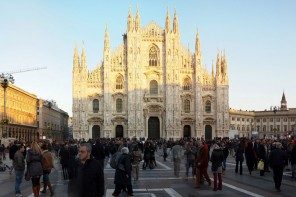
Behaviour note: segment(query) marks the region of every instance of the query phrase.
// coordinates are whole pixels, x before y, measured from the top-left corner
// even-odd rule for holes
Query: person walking
[[[128,196],[133,196],[133,192],[131,180],[131,174],[132,168],[131,161],[131,157],[129,154],[129,150],[127,147],[123,147],[121,150],[121,154],[122,153],[118,160],[117,167],[115,173],[115,180],[114,178],[115,189],[112,195],[113,196],[119,196],[122,191],[127,191]]]
[[[62,166],[62,171],[64,180],[67,180],[69,177],[69,160],[70,158],[69,153],[70,155],[69,150],[67,142],[60,150],[59,155],[60,159],[60,163]]]
[[[78,186],[74,189],[78,189],[78,190],[74,195],[74,196],[81,197],[100,197],[104,196],[105,185],[104,180],[104,174],[102,166],[100,162],[92,157],[91,155],[92,149],[92,145],[88,143],[82,143],[81,145],[80,143],[79,153],[79,157],[80,163],[78,167],[77,174],[76,185]]]
[[[42,164],[42,151],[40,147],[37,142],[32,142],[31,144],[31,148],[28,150],[26,159],[27,165],[27,170],[28,175],[31,179],[32,183],[32,188],[34,196],[35,197],[39,197],[40,187],[40,178],[43,173]]]
[[[250,176],[251,174],[254,169],[254,168],[256,161],[256,155],[254,151],[252,142],[250,140],[247,144],[245,151],[246,164],[247,164],[248,169]]]
[[[291,152],[291,159],[290,157],[291,162],[292,174],[292,179],[295,179],[296,177],[296,141],[294,141],[293,145],[294,145]]]
[[[182,148],[179,143],[180,142],[176,142],[176,144],[172,147],[171,152],[172,150],[172,157],[174,165],[174,175],[177,177],[179,177],[180,170],[180,166],[182,154]]]
[[[239,166],[239,170],[241,176],[242,174],[243,169],[242,165],[244,160],[245,144],[243,140],[241,140],[236,149],[235,154],[236,164],[235,173],[238,173],[238,164]]]
[[[18,150],[14,155],[13,164],[15,171],[15,196],[18,197],[22,197],[23,195],[21,193],[20,189],[20,185],[21,185],[24,174],[25,166],[25,159],[23,153],[25,150],[25,148],[23,144],[22,143],[19,147],[18,145]]]
[[[12,146],[10,146],[9,151],[9,157],[11,161],[12,159],[12,164],[14,159],[14,154],[16,153],[18,149],[17,145],[18,141],[14,140],[16,141],[14,141]],[[14,168],[13,164],[10,168],[10,173],[11,175]]]
[[[208,183],[209,187],[211,185],[211,181],[208,174],[207,170],[209,161],[209,152],[208,145],[204,142],[198,141],[198,145],[199,149],[198,155],[196,161],[196,188],[200,188],[200,184],[202,179],[205,178]]]
[[[42,152],[42,159],[43,175],[43,179],[44,187],[42,191],[42,193],[46,193],[46,188],[48,187],[50,191],[52,197],[54,194],[53,188],[50,182],[49,175],[51,172],[52,168],[54,168],[53,159],[52,153],[48,150],[48,147],[46,143],[45,143],[41,146]]]
[[[264,169],[260,169],[260,176],[264,176],[265,171],[266,167],[265,166],[266,166],[267,156],[267,147],[265,143],[265,140],[261,140],[259,145],[258,146],[258,152],[257,157],[258,155],[258,161],[262,160],[262,162],[264,162]]]
[[[214,179],[214,186],[213,191],[222,190],[222,164],[224,160],[223,149],[221,149],[219,145],[215,143],[213,146],[213,149],[210,160],[212,163],[212,167],[211,167]]]
[[[273,176],[275,187],[276,190],[280,192],[281,190],[281,185],[283,173],[284,168],[287,161],[287,156],[286,152],[281,149],[282,148],[282,144],[279,142],[275,142],[274,145],[275,145],[275,149],[274,149],[270,152],[269,159],[269,164],[273,171]]]
[[[142,157],[140,149],[139,151],[138,145],[135,145],[132,154],[132,171],[134,180],[137,181],[139,178],[139,164],[142,160]]]
[[[189,169],[191,166],[192,170],[192,176],[194,177],[196,171],[195,166],[195,161],[197,153],[197,148],[193,145],[193,141],[191,139],[191,141],[187,143],[184,154],[186,157],[186,180],[188,180]]]

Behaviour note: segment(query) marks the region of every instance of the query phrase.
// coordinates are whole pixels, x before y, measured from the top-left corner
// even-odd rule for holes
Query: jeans
[[[24,170],[15,170],[15,193],[17,194],[21,193],[20,189],[20,185],[22,182],[22,181],[24,174]]]

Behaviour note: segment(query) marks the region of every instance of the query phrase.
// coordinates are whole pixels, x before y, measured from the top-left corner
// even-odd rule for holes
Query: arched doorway
[[[98,125],[94,125],[92,128],[92,139],[95,139],[100,138],[100,126]]]
[[[212,126],[210,125],[206,125],[205,128],[205,140],[212,140]]]
[[[116,129],[116,138],[119,138],[117,137],[122,138],[123,138],[123,126],[121,125],[117,125],[115,131]]]
[[[183,129],[183,137],[186,138],[190,138],[191,136],[191,129],[190,125],[185,125]]]
[[[148,121],[148,138],[156,138],[156,139],[160,138],[160,122],[158,117],[150,117]]]

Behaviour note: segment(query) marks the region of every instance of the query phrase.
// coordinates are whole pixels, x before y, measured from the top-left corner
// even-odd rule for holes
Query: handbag
[[[261,159],[258,163],[257,169],[260,170],[264,170],[264,161]]]

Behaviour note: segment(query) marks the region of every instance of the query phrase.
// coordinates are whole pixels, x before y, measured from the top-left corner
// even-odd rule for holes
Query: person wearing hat
[[[280,189],[282,180],[283,172],[287,159],[287,155],[285,151],[283,150],[282,149],[282,145],[280,142],[276,142],[274,143],[275,149],[272,150],[269,156],[269,162],[270,166],[273,170],[273,180],[274,178],[275,189],[280,192],[282,190]]]
[[[213,191],[222,190],[222,163],[224,159],[223,151],[221,147],[216,143],[213,145],[213,149],[210,160],[212,162],[212,166],[211,168],[213,173],[214,181],[214,186]]]

